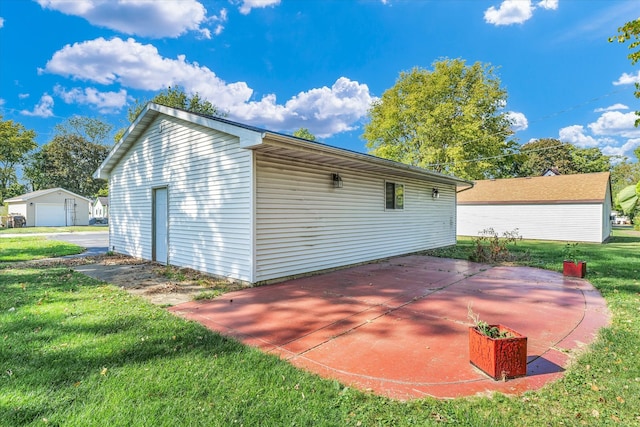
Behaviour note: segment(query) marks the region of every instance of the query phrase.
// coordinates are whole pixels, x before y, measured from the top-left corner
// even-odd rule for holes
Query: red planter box
[[[586,262],[582,261],[579,261],[576,263],[572,261],[565,260],[563,263],[563,276],[573,277],[584,278],[586,274]]]
[[[525,376],[527,372],[527,337],[507,327],[500,325],[490,325],[498,328],[501,332],[505,331],[510,333],[514,337],[508,338],[491,338],[481,333],[474,327],[469,327],[469,341],[470,363],[472,364],[496,380],[501,380]]]

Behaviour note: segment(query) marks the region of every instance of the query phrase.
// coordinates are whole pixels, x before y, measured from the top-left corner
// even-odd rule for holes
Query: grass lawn
[[[120,290],[64,268],[38,268],[0,265],[0,426],[45,425],[84,426],[317,426],[455,425],[474,426],[623,426],[640,425],[640,237],[617,230],[614,238],[606,245],[579,245],[588,264],[588,279],[603,293],[613,314],[613,325],[602,331],[596,343],[571,366],[564,378],[539,391],[511,398],[500,395],[451,400],[427,399],[399,402],[354,390],[294,368],[287,363],[212,332],[195,323],[185,321]],[[555,242],[519,241],[516,251],[530,251],[528,264],[560,271],[563,243]],[[473,241],[463,239],[456,248],[441,252],[450,256],[467,257]],[[3,251],[19,242],[1,240]]]
[[[8,237],[0,238],[0,263],[16,262],[37,259],[57,257],[82,253],[85,249],[77,245],[59,241],[49,240],[42,236],[32,236],[27,238],[21,237]],[[0,292],[4,292],[3,288]]]
[[[104,225],[100,226],[77,226],[55,227],[36,227],[14,228],[0,228],[0,235],[5,234],[23,234],[46,233],[61,233],[84,232],[94,232],[101,231],[108,232],[108,226]]]

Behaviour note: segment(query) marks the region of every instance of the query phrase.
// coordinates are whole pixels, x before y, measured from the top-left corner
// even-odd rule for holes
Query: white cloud
[[[267,94],[259,101],[252,101],[253,90],[244,82],[227,83],[208,68],[195,63],[189,63],[182,54],[176,59],[163,58],[154,46],[141,44],[132,39],[127,40],[98,38],[94,40],[66,46],[54,54],[42,71],[105,85],[119,84],[128,88],[152,91],[162,90],[169,86],[181,86],[189,93],[197,93],[224,111],[228,112],[230,118],[259,126],[267,126],[274,130],[292,130],[302,126],[307,128],[319,137],[324,137],[354,128],[354,124],[365,116],[373,100],[366,85],[341,77],[330,87],[315,88],[298,94],[283,104],[277,104],[275,94]],[[69,99],[82,100],[88,99],[88,93],[70,91]],[[92,98],[98,102],[99,95]]]
[[[4,99],[0,98],[0,107],[2,107],[5,103],[6,101]]]
[[[53,110],[54,102],[53,98],[49,95],[44,93],[35,107],[33,111],[23,110],[21,112],[22,115],[40,117],[45,118],[53,116]]]
[[[182,54],[176,59],[163,58],[152,44],[143,45],[130,38],[125,41],[119,38],[108,40],[99,38],[94,40],[66,46],[54,54],[47,63],[44,71],[74,78],[106,85],[117,83],[130,88],[154,91],[158,91],[170,86],[181,85],[189,92],[197,92],[215,104],[224,108],[250,100],[253,91],[243,82],[228,84],[217,77],[215,73],[208,68],[194,63],[188,63]]]
[[[245,15],[250,13],[251,9],[256,8],[264,8],[270,6],[275,6],[279,4],[281,0],[242,0],[241,6],[239,8],[240,13]]]
[[[629,84],[640,83],[640,71],[638,71],[635,75],[626,73],[624,73],[620,76],[618,80],[613,82],[614,85],[625,85]]]
[[[293,130],[300,127],[306,127],[318,137],[323,138],[345,131],[355,129],[354,124],[365,116],[374,99],[370,94],[367,85],[356,82],[345,77],[341,77],[330,87],[315,88],[305,92],[301,92],[282,105],[277,105],[275,95],[271,94],[264,97],[259,102],[251,102],[240,105],[230,111],[230,117],[246,122],[261,123],[267,126],[281,130]]]
[[[4,24],[4,18],[0,17],[0,28],[3,28]]]
[[[27,93],[20,93],[19,95],[18,93],[18,98],[21,99],[25,99],[29,97],[31,95]]]
[[[214,34],[216,35],[220,35],[224,29],[224,25],[223,24],[227,22],[228,18],[227,10],[224,7],[220,12],[219,16],[215,16],[210,19],[212,21],[217,23],[217,24],[214,30]]]
[[[620,110],[627,110],[630,108],[624,104],[618,103],[608,107],[595,109],[594,112],[602,112]]]
[[[635,148],[640,146],[640,138],[636,138],[634,139],[630,139],[625,143],[621,146],[607,145],[600,150],[606,155],[613,156],[620,156],[633,157],[633,152]]]
[[[558,8],[559,0],[542,0],[538,2],[538,6],[541,8],[549,10],[555,10]]]
[[[61,98],[68,104],[75,103],[85,105],[91,105],[97,107],[101,113],[110,113],[119,111],[122,107],[126,105],[128,99],[126,90],[122,89],[117,92],[101,92],[95,88],[90,87],[84,88],[75,88],[68,90],[57,84],[54,88],[54,93]]]
[[[496,25],[507,25],[523,23],[532,17],[533,7],[530,0],[504,0],[498,9],[493,6],[486,10],[484,16],[485,22]]]
[[[498,26],[505,25],[520,24],[525,22],[531,18],[535,9],[539,8],[549,10],[557,10],[559,0],[542,0],[533,5],[531,0],[503,0],[499,7],[492,6],[485,11],[484,18],[486,22]]]
[[[580,125],[573,125],[560,129],[559,134],[559,139],[564,142],[569,142],[581,148],[596,147],[599,145],[598,140],[591,136],[585,134],[584,126]]]
[[[523,113],[517,112],[511,112],[506,113],[508,117],[511,122],[511,129],[515,132],[528,129],[528,121],[526,117]]]
[[[74,1],[64,0],[37,0],[42,8],[56,10],[65,14],[79,16],[87,20],[93,25],[109,28],[127,34],[158,38],[167,37],[177,37],[189,31],[198,31],[205,37],[210,36],[209,30],[200,27],[207,21],[205,8],[198,0],[164,0],[160,1],[152,0],[78,0]]]
[[[612,106],[602,110],[602,113],[595,122],[591,123],[586,127],[579,125],[569,126],[559,130],[560,140],[572,143],[579,147],[583,148],[598,147],[605,155],[633,157],[633,149],[640,144],[640,130],[634,126],[637,115],[633,112],[624,113],[617,110],[628,109],[628,107],[622,104],[616,104]]]
[[[595,135],[613,135],[631,138],[640,136],[640,128],[636,128],[634,124],[638,116],[633,112],[624,113],[617,111],[609,111],[604,113],[598,118],[596,122],[589,124],[588,126]]]

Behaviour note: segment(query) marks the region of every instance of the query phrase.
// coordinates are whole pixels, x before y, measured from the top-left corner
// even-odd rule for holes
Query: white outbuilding
[[[544,176],[534,177],[475,181],[473,188],[458,194],[457,221],[458,234],[464,236],[478,236],[483,230],[491,228],[500,235],[517,229],[520,236],[530,239],[602,243],[610,236],[612,229],[611,213],[612,207],[612,197],[609,172],[566,175],[551,174]]]
[[[109,180],[110,208],[110,249],[116,252],[171,265],[186,267],[254,284],[274,281],[293,276],[434,248],[456,244],[456,190],[471,186],[467,181],[391,161],[237,123],[221,118],[207,116],[149,103],[114,148],[93,176]]]
[[[63,188],[50,188],[52,189],[39,190],[3,200],[8,205],[8,215],[20,215],[25,217],[27,227],[40,226],[85,226],[89,224],[90,205],[91,203],[90,199],[74,193]]]

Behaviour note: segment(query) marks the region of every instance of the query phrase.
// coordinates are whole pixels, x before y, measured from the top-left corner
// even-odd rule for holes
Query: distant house
[[[553,167],[554,168],[549,168],[545,169],[541,175],[542,176],[554,176],[561,175],[558,169]]]
[[[611,218],[612,200],[609,172],[567,175],[554,175],[526,178],[502,179],[476,181],[473,188],[458,194],[457,225],[458,235],[477,236],[483,229],[492,228],[500,234],[517,228],[520,235],[528,239],[594,242],[602,242],[608,238],[612,229]]]
[[[163,263],[192,268],[212,274],[252,283],[260,283],[426,249],[452,245],[456,243],[455,196],[457,190],[472,185],[467,181],[399,163],[241,124],[220,118],[201,115],[150,103],[143,110],[93,176],[109,180],[110,213],[110,247],[113,251]]]
[[[98,196],[93,204],[92,213],[93,218],[108,218],[109,206],[108,197]]]
[[[50,188],[52,189],[40,190],[4,200],[8,207],[8,212],[10,215],[15,214],[26,217],[26,227],[39,226],[61,226],[88,225],[89,221],[90,205],[91,201],[89,199],[62,188]]]

